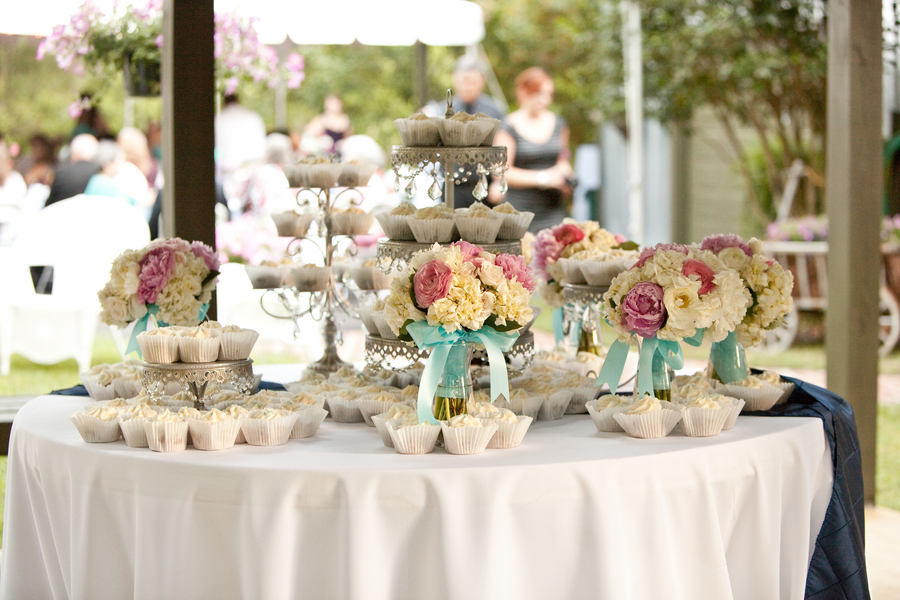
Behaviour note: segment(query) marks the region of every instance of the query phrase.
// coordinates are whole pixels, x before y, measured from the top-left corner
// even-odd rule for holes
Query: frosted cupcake
[[[376,218],[387,236],[393,240],[401,240],[405,241],[415,239],[407,221],[407,217],[416,214],[416,207],[410,202],[404,202],[389,211],[383,212],[376,214]]]
[[[442,119],[437,122],[441,140],[445,146],[458,147],[475,147],[483,145],[490,145],[493,139],[493,135],[499,127],[500,121],[483,114],[470,115],[464,112],[458,112],[448,119]]]
[[[440,145],[441,137],[438,127],[438,123],[444,119],[429,117],[421,113],[414,113],[407,118],[393,120],[404,146],[427,146],[431,147]]]
[[[609,286],[616,276],[632,267],[639,257],[638,251],[615,249],[580,262],[581,271],[588,284],[595,286]]]
[[[720,386],[719,391],[728,396],[745,400],[747,411],[768,411],[781,399],[785,392],[785,388],[773,384],[754,375],[750,375],[745,379]]]
[[[117,419],[124,438],[126,443],[129,447],[140,448],[149,447],[143,420],[155,418],[158,413],[157,409],[145,404],[138,404],[118,413]]]
[[[289,439],[301,439],[310,437],[314,435],[328,414],[328,412],[322,408],[317,406],[310,406],[307,408],[296,411],[297,419],[292,427]]]
[[[448,453],[463,455],[482,453],[500,426],[492,420],[482,420],[467,414],[460,414],[445,422],[441,422],[441,428],[444,438],[445,448]]]
[[[97,406],[87,410],[74,413],[70,418],[86,443],[106,443],[118,441],[120,435],[120,427],[117,420],[118,412],[115,408],[104,406]]]
[[[538,420],[558,420],[564,415],[573,397],[573,393],[568,390],[559,390],[551,385],[546,385],[540,390],[540,394],[544,397],[544,401],[538,414]]]
[[[390,273],[386,273],[382,272],[375,259],[370,259],[363,262],[361,266],[350,269],[350,276],[361,290],[380,290],[389,289],[394,276]]]
[[[740,414],[746,403],[743,399],[730,397],[713,393],[713,396],[722,408],[729,411],[729,415],[722,428],[723,431],[733,429]]]
[[[372,416],[388,412],[392,406],[398,402],[398,398],[392,394],[383,391],[375,395],[369,395],[361,397],[357,400],[357,406],[363,417],[367,425],[374,427]]]
[[[512,205],[508,201],[494,207],[493,211],[504,216],[504,221],[500,228],[498,235],[498,239],[509,240],[516,240],[521,239],[526,234],[531,223],[535,215],[531,212],[523,211],[519,211]]]
[[[220,347],[219,360],[245,360],[249,357],[255,344],[259,337],[259,333],[250,329],[244,329],[238,326],[232,325],[228,325],[221,328],[219,336],[220,342]]]
[[[355,161],[350,161],[345,163],[341,163],[342,168],[337,181],[337,186],[352,187],[363,187],[367,185],[377,169],[376,165],[368,163],[362,163]]]
[[[187,419],[192,439],[193,446],[197,449],[210,451],[227,449],[234,445],[241,424],[240,420],[228,413],[214,408],[210,411],[197,415],[193,415]]]
[[[416,210],[415,215],[407,217],[407,221],[417,242],[422,243],[447,243],[452,242],[456,218],[456,213],[443,205],[439,205]]]
[[[397,335],[388,323],[383,310],[378,310],[370,315],[371,317],[380,337],[387,339],[398,339]]]
[[[480,202],[475,202],[470,208],[461,210],[457,214],[456,224],[461,238],[474,244],[494,243],[504,219],[502,215],[495,213]]]
[[[625,410],[614,415],[615,419],[630,437],[649,439],[654,438],[659,438],[667,436],[682,417],[682,412],[669,403],[663,403],[653,396],[645,395],[630,404]]]
[[[162,327],[137,334],[137,340],[144,360],[149,363],[170,364],[179,361],[179,341],[175,330],[167,327]]]
[[[374,221],[374,216],[357,207],[350,207],[346,209],[335,209],[331,215],[331,232],[335,235],[363,235],[368,233]]]
[[[249,411],[244,407],[236,404],[228,406],[223,411],[227,413],[234,419],[239,420],[246,418],[249,414]],[[234,444],[239,444],[246,443],[246,438],[241,428],[239,428]]]
[[[136,371],[128,369],[129,370],[120,370],[119,377],[113,380],[113,384],[117,397],[125,399],[137,397],[143,390],[142,379],[143,374],[141,370]]]
[[[433,452],[438,436],[443,429],[428,422],[419,423],[417,416],[413,411],[406,416],[402,422],[395,419],[388,420],[386,424],[394,447],[397,452],[403,454],[425,454]]]
[[[404,421],[408,416],[415,413],[415,409],[409,405],[397,403],[391,406],[391,408],[385,413],[372,416],[373,424],[380,435],[384,445],[390,448],[394,447],[387,425],[387,421],[394,420],[400,422]]]
[[[262,261],[258,266],[250,265],[245,265],[245,270],[249,278],[254,289],[273,289],[283,287],[289,284],[290,270],[294,265],[291,259],[286,257],[283,262],[269,261],[271,260]]]
[[[511,410],[517,415],[528,416],[536,420],[544,402],[544,398],[537,396],[533,396],[527,391],[520,388],[511,390],[509,401]]]
[[[186,450],[188,438],[188,424],[181,415],[165,411],[153,417],[144,419],[143,421],[149,448],[157,452],[172,452]]]
[[[307,392],[302,392],[292,396],[286,401],[296,405],[301,410],[308,407],[313,407],[324,408],[325,401],[324,397],[318,397]]]
[[[586,408],[599,432],[612,432],[623,431],[622,427],[614,417],[614,415],[627,409],[631,403],[631,398],[607,394],[595,400],[592,400],[586,403]]]
[[[308,263],[292,268],[290,272],[293,284],[299,291],[310,292],[324,291],[328,286],[329,282],[332,277],[332,268],[320,266]]]
[[[718,401],[716,396],[703,396],[692,399],[684,405],[681,427],[684,434],[690,437],[708,437],[717,435],[721,432],[725,422],[731,414],[730,406],[724,406]]]
[[[330,188],[335,187],[344,167],[340,163],[324,162],[320,162],[316,164],[310,164],[306,166],[307,171],[306,176],[309,182],[309,186],[315,188]]]
[[[587,283],[581,269],[581,261],[573,258],[559,258],[557,262],[562,270],[563,274],[563,282],[571,284],[583,284]]]
[[[528,429],[533,421],[531,417],[524,416],[520,417],[516,415],[511,411],[507,409],[499,409],[496,414],[489,417],[490,421],[495,423],[499,426],[497,430],[490,440],[487,446],[488,449],[508,449],[517,447],[521,444]]]
[[[278,235],[282,237],[302,237],[306,235],[315,215],[311,212],[298,213],[294,211],[288,211],[271,215],[275,223]]]
[[[184,330],[178,338],[179,346],[179,355],[182,361],[186,363],[207,363],[214,362],[218,359],[219,351],[220,341],[216,331],[206,328],[195,327]]]
[[[88,371],[81,374],[81,380],[91,398],[95,400],[113,400],[116,396],[114,381],[119,377],[119,373],[113,366],[106,364],[102,364],[95,366]]]
[[[294,425],[300,413],[287,412],[272,408],[250,411],[246,417],[241,420],[241,429],[248,444],[259,446],[275,446],[285,444],[290,437]]]
[[[355,396],[351,396],[348,391],[344,390],[327,395],[327,399],[331,415],[335,422],[344,423],[349,423],[364,422],[364,418]]]

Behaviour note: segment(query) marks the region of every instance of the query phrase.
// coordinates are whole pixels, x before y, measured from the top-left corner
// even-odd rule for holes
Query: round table
[[[67,417],[90,401],[85,397],[44,396],[27,403],[15,419],[10,448],[0,587],[2,598],[161,598],[462,599],[656,599],[803,598],[808,561],[832,491],[830,455],[819,419],[740,417],[735,429],[713,438],[686,438],[677,431],[660,440],[639,440],[612,433],[598,433],[586,414],[533,425],[520,448],[453,457],[439,449],[429,456],[402,456],[383,446],[375,428],[325,421],[316,436],[271,448],[241,445],[227,451],[160,454],[123,444],[85,444]]]

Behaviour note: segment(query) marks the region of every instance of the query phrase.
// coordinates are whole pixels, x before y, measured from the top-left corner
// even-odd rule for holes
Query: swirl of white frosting
[[[719,402],[717,402],[715,398],[708,396],[698,396],[686,404],[686,408],[696,408],[717,409],[721,409]]]
[[[115,420],[119,412],[114,408],[106,406],[97,406],[84,412],[85,415],[104,421],[110,421]]]
[[[405,420],[408,415],[415,413],[415,410],[411,407],[405,404],[395,404],[386,412],[384,420],[397,419]]]
[[[597,409],[602,410],[610,408],[617,408],[630,405],[631,403],[630,399],[622,396],[607,394],[597,399]]]
[[[481,427],[483,426],[480,420],[467,414],[460,414],[453,417],[448,421],[448,426],[452,428],[467,427]]]
[[[655,397],[648,395],[644,395],[643,397],[631,403],[626,411],[626,414],[646,414],[654,411],[661,410],[662,407],[660,401]]]

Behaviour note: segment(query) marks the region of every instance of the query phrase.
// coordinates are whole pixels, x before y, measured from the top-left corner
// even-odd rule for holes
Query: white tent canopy
[[[216,11],[235,11],[245,16],[259,18],[257,29],[264,44],[278,45],[289,39],[296,44],[350,44],[356,41],[367,45],[408,46],[420,41],[426,45],[447,46],[469,46],[479,43],[485,35],[483,13],[480,6],[467,0],[333,0],[326,2],[315,0],[215,0]],[[68,22],[84,0],[42,0],[38,2],[23,2],[19,0],[0,0],[0,34],[46,36],[54,26]],[[94,0],[106,13],[111,10],[113,0]]]

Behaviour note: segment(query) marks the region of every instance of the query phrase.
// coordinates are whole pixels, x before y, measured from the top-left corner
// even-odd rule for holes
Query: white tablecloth
[[[402,456],[383,446],[374,428],[325,422],[315,437],[272,448],[239,446],[227,451],[160,454],[123,444],[85,444],[67,417],[88,399],[48,395],[28,403],[16,417],[10,448],[0,587],[3,598],[142,599],[210,598],[411,599],[697,599],[802,599],[808,562],[831,492],[830,456],[819,419],[740,417],[736,429],[710,439],[690,439],[676,433],[661,440],[635,440],[620,434],[599,434],[588,416],[568,416],[559,421],[535,423],[521,448],[467,456],[448,455]]]

